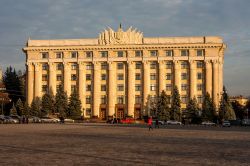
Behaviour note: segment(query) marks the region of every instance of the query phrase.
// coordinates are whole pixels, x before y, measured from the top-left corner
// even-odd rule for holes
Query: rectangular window
[[[74,81],[78,80],[77,79],[77,75],[76,74],[72,74],[71,76],[71,80]]]
[[[42,92],[48,92],[48,86],[46,85],[42,85]]]
[[[201,61],[197,61],[197,68],[203,68],[203,62]]]
[[[150,76],[150,80],[156,80],[156,74],[155,73],[151,73]]]
[[[107,70],[107,63],[101,63],[101,69],[103,70]]]
[[[57,74],[57,81],[62,81],[62,75],[61,74]]]
[[[117,87],[117,91],[124,91],[124,85],[122,84],[118,84]]]
[[[172,84],[166,84],[166,91],[172,91]]]
[[[204,56],[205,52],[205,50],[201,49],[197,50],[196,49],[197,56]]]
[[[197,73],[197,79],[200,80],[204,77],[203,76],[202,73],[198,72],[200,73]]]
[[[150,56],[153,57],[157,56],[157,50],[151,50],[150,52]]]
[[[203,89],[203,84],[197,84],[197,89],[198,91],[202,91]]]
[[[150,87],[151,92],[152,91],[156,91],[156,85],[155,84],[151,84]]]
[[[76,85],[71,85],[71,93],[75,92],[77,89]]]
[[[124,80],[124,75],[122,74],[117,74],[117,80]]]
[[[42,52],[41,55],[42,55],[42,59],[46,59],[50,57],[49,56],[48,52]]]
[[[120,104],[124,104],[124,96],[118,96],[117,99],[117,103]]]
[[[172,80],[172,74],[171,73],[167,73],[166,76],[166,80]]]
[[[181,73],[181,80],[187,80],[188,76],[187,73]]]
[[[171,61],[167,61],[166,66],[167,69],[171,69],[172,67],[172,62]]]
[[[63,70],[63,64],[62,63],[58,63],[57,66],[57,70]]]
[[[135,53],[135,57],[142,57],[143,53],[141,50],[136,50]]]
[[[91,80],[92,76],[91,74],[86,74],[86,80]]]
[[[123,69],[123,65],[124,67],[123,63],[117,63],[117,69]]]
[[[107,102],[107,97],[104,95],[102,95],[101,98],[101,104],[106,104]]]
[[[86,91],[91,91],[92,87],[91,84],[87,84],[89,85],[86,85]]]
[[[202,104],[203,102],[203,96],[199,95],[197,96],[198,104]]]
[[[56,52],[56,58],[58,59],[62,59],[63,57],[63,52]]]
[[[140,84],[136,84],[135,87],[135,91],[141,91],[141,85]]]
[[[135,104],[141,104],[142,100],[141,96],[137,95],[135,97]]]
[[[86,96],[86,104],[91,104],[91,96]]]
[[[86,58],[92,58],[93,56],[93,52],[92,51],[88,51],[84,53],[86,53]]]
[[[181,101],[183,104],[187,104],[188,103],[188,99],[186,95],[185,96],[181,96]]]
[[[136,73],[135,76],[135,80],[141,80],[141,74],[140,73]]]
[[[78,52],[74,51],[75,52],[71,52],[71,58],[77,58]]]
[[[187,69],[188,67],[188,62],[186,61],[181,61],[181,68],[183,69]]]
[[[47,81],[48,79],[48,75],[47,74],[43,74],[42,77],[42,81]]]
[[[86,70],[92,70],[92,65],[93,64],[90,63],[86,64]]]
[[[136,62],[136,69],[141,69],[142,67],[142,66],[141,62]]]
[[[117,57],[124,57],[124,51],[118,51],[117,53]]]
[[[157,67],[157,66],[156,62],[151,62],[150,65],[150,69],[156,69]]]
[[[101,77],[102,80],[106,80],[106,74],[102,74]]]
[[[106,85],[101,85],[101,91],[106,91]]]
[[[77,64],[76,63],[72,63],[71,65],[71,69],[74,70],[78,69],[77,68]]]
[[[184,49],[186,50],[181,50],[181,56],[189,56],[189,50],[188,50]]]
[[[173,50],[166,50],[166,56],[173,56]]]
[[[87,116],[91,116],[92,113],[91,108],[86,108],[86,114]],[[87,100],[86,101],[87,104],[90,104],[90,103],[87,103]],[[87,98],[86,98],[87,99]]]
[[[187,91],[188,89],[188,88],[187,84],[181,84],[181,90],[183,91]]]
[[[102,58],[104,58],[108,57],[108,51],[101,51],[100,54]]]
[[[48,64],[44,63],[42,65],[42,70],[48,70]]]

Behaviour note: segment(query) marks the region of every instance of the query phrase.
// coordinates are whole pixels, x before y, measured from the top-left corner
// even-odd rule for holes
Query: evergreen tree
[[[168,105],[169,103],[168,104],[168,99],[165,91],[162,91],[161,94],[158,99],[157,108],[157,115],[160,120],[169,120],[170,118],[170,109]]]
[[[229,100],[229,97],[226,90],[225,85],[223,88],[223,93],[221,97],[219,112],[219,116],[221,121],[226,120],[235,120],[236,118],[236,116],[232,106]]]
[[[24,106],[20,98],[19,98],[16,104],[17,115],[18,114],[20,116],[22,116],[24,112]]]
[[[244,115],[245,109],[238,101],[235,101],[231,103],[234,111],[235,111],[236,118],[241,120],[244,119]]]
[[[46,115],[54,113],[54,106],[55,102],[52,90],[50,88],[49,94],[48,92],[43,95],[42,100],[42,108],[41,110],[42,116],[46,116]]]
[[[171,106],[171,111],[170,115],[171,119],[181,121],[181,104],[179,91],[177,87],[178,86],[175,86],[173,92]]]
[[[12,108],[10,110],[10,115],[18,115],[17,112],[17,110],[13,102]]]
[[[41,113],[41,99],[38,97],[37,97],[34,99],[33,100],[31,104],[30,115],[32,116],[36,116],[41,117],[42,116]]]
[[[68,98],[66,92],[65,93],[62,86],[59,86],[59,88],[56,95],[55,100],[55,111],[57,114],[58,112],[61,117],[66,117],[66,113],[68,105]]]
[[[199,109],[200,111],[197,101],[195,97],[189,101],[187,105],[186,112],[186,118],[190,121],[188,122],[194,123],[198,123],[200,121],[199,118]]]
[[[67,111],[67,116],[73,118],[73,119],[80,118],[81,114],[81,102],[79,98],[79,96],[76,90],[71,94],[71,95],[69,99],[69,103]]]
[[[30,111],[31,109],[27,102],[25,102],[24,106],[24,110],[23,115],[28,116],[30,116]]]
[[[202,118],[205,120],[213,121],[215,117],[216,110],[215,105],[212,100],[209,94],[210,93],[206,93],[203,104],[202,114]]]

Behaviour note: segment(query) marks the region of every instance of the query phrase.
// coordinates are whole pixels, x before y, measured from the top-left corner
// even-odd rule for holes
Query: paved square
[[[0,165],[212,165],[250,165],[250,135],[249,128],[229,128],[225,129],[217,128],[205,128],[201,131],[201,127],[169,127],[162,129],[155,129],[149,132],[147,128],[143,127],[128,127],[103,124],[18,124],[14,125],[4,124],[0,126]]]

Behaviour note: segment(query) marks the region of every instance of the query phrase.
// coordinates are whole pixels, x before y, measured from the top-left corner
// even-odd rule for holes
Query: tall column
[[[143,101],[144,111],[144,115],[148,115],[149,112],[147,104],[148,104],[148,98],[150,94],[150,68],[149,61],[143,61],[143,78],[144,82],[143,89]]]
[[[116,65],[115,67],[116,63],[114,62],[108,62],[109,66],[109,74],[108,87],[109,85],[108,90],[108,116],[113,116],[115,113],[116,91]]]
[[[41,65],[40,63],[34,63],[35,67],[35,85],[34,89],[35,87],[34,93],[35,91],[34,97],[41,97],[41,89],[42,89],[41,85],[42,79],[41,81],[42,76]]]
[[[56,93],[56,64],[52,62],[49,62],[49,89],[51,89],[53,93],[54,96]]]
[[[135,71],[134,66],[135,66],[134,62],[128,62],[128,116],[130,116],[134,117],[134,112],[135,96]]]
[[[196,61],[192,60],[190,60],[189,62],[190,66],[189,64],[190,68],[190,83],[189,81],[190,87],[190,99],[194,99],[192,98],[197,97],[196,94],[196,89],[197,85],[196,81],[197,83],[196,79],[197,81],[196,74],[197,76],[196,65]]]
[[[213,100],[217,108],[218,108],[219,102],[219,94],[220,96],[219,91],[219,72],[218,68],[219,70],[218,62],[219,61],[215,60],[213,62]]]
[[[165,65],[164,61],[160,61],[158,62],[159,64],[159,78],[158,76],[159,80],[159,96],[164,89],[165,91],[165,82],[164,84],[165,76],[166,76],[164,70]]]
[[[210,94],[210,97],[212,97],[212,69],[211,62],[212,61],[209,60],[205,61],[206,65],[206,92]]]
[[[221,95],[223,91],[223,85],[224,87],[223,80],[223,62],[221,61],[220,60],[218,64],[219,66],[219,100],[221,97]]]
[[[78,75],[78,91],[80,100],[82,105],[81,104],[82,108],[81,110],[83,110],[83,108],[86,108],[86,104],[85,99],[86,98],[85,93],[86,85],[85,87],[86,82],[85,77],[86,79],[85,74],[85,66],[83,62],[79,62],[78,65],[78,70],[79,68]],[[83,111],[82,114],[83,115],[84,115]]]
[[[101,94],[100,96],[101,90],[101,82],[100,84],[101,79],[101,75],[100,71],[101,73],[100,63],[98,62],[94,62],[94,81],[93,79],[94,84],[93,99],[93,112],[92,116],[95,118],[98,118],[99,116],[99,111],[101,100]]]
[[[71,94],[71,72],[70,63],[66,62],[62,63],[64,64],[64,87],[63,85],[64,89],[64,90],[67,94],[69,97]]]
[[[34,95],[34,67],[32,63],[27,63],[27,83],[26,87],[27,93],[26,93],[27,95],[27,99],[28,105],[31,105]]]
[[[181,89],[180,88],[180,77],[181,73],[180,66],[180,61],[176,60],[172,61],[174,62],[174,80],[175,86],[177,86],[179,93]]]

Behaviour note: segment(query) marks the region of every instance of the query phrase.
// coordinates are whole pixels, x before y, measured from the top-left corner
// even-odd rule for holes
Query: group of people
[[[24,123],[28,124],[29,122],[28,116],[22,116],[20,120],[19,118],[19,123],[21,123],[26,124]]]
[[[149,131],[152,130],[153,130],[153,118],[151,117],[148,118],[148,123]],[[155,128],[159,128],[159,122],[157,118],[155,121]]]

